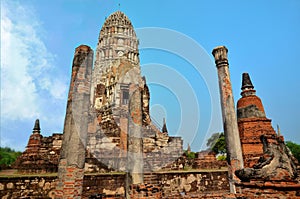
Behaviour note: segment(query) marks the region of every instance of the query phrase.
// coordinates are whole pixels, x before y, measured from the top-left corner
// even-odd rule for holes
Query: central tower
[[[130,104],[131,97],[136,90],[139,96],[135,104],[139,104],[138,109],[139,115],[142,121],[140,125],[146,126],[150,123],[149,108],[149,91],[144,78],[141,77],[141,74],[139,61],[138,40],[131,22],[124,13],[117,11],[109,16],[105,21],[103,26],[100,31],[96,52],[96,58],[94,64],[91,91],[91,119],[89,127],[88,149],[92,156],[107,167],[106,169],[121,170],[125,170],[126,164],[127,153],[130,149],[128,143],[130,140],[129,131],[130,133],[130,122],[133,118],[129,117],[131,115]]]
[[[149,104],[150,94],[145,77],[141,77],[141,72],[139,60],[138,40],[132,24],[128,18],[124,13],[117,11],[109,16],[105,21],[103,26],[100,31],[96,52],[91,87],[91,101],[87,147],[88,153],[86,162],[96,166],[90,170],[102,171],[115,170],[123,171],[132,169],[132,173],[139,173],[143,168],[148,171],[156,170],[161,168],[172,162],[182,154],[182,139],[178,137],[169,137],[167,132],[163,132],[151,122],[149,110]],[[133,178],[133,182],[139,182],[143,180],[138,176]]]
[[[140,72],[138,42],[137,37],[131,22],[125,14],[119,11],[117,11],[109,16],[106,20],[100,32],[96,53],[96,58],[94,67],[92,93],[93,95],[92,104],[97,111],[106,106],[111,106],[118,107],[128,104],[129,97],[128,84],[131,83],[141,84],[142,82]]]

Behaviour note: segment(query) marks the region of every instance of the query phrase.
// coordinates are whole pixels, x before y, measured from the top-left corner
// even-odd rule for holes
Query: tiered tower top
[[[104,33],[105,29],[105,28],[116,27],[127,27],[127,28],[131,27],[133,30],[132,24],[128,17],[122,12],[121,11],[117,11],[113,13],[106,19],[106,20],[101,30],[101,32],[103,31]]]
[[[112,14],[106,19],[102,28],[100,32],[99,37],[96,57],[95,68],[99,67],[105,63],[110,65],[111,61],[118,60],[122,58],[127,60],[133,64],[139,64],[138,40],[135,32],[131,22],[127,16],[123,12],[117,11]],[[107,67],[102,68],[106,69]]]
[[[98,49],[109,54],[102,54],[101,58],[105,57],[108,58],[119,58],[124,56],[130,59],[130,60],[134,60],[134,56],[138,55],[138,40],[135,32],[131,22],[127,16],[123,12],[117,11],[109,16],[104,23],[103,28],[102,26],[100,33],[99,38]]]
[[[120,104],[123,95],[120,91],[122,83],[122,90],[125,84],[136,82],[136,83],[140,82],[140,66],[139,61],[138,40],[132,24],[128,17],[123,13],[118,11],[111,14],[105,21],[100,31],[96,53],[96,57],[94,65],[92,89],[91,91],[92,95],[97,94],[98,100],[92,99],[90,100],[99,108],[105,104]],[[124,96],[128,96],[125,93]]]

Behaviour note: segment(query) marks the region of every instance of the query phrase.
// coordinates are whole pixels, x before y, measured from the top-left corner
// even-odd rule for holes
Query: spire
[[[252,83],[252,82],[248,73],[243,73],[242,76],[242,88],[241,86],[242,91],[241,94],[243,97],[252,95],[256,95],[256,90],[255,92],[254,87]]]
[[[278,124],[277,125],[277,132],[278,136],[281,136],[280,128]]]
[[[254,90],[254,87],[251,81],[250,77],[248,73],[243,73],[242,76],[242,88],[241,86],[242,91],[241,94],[242,98],[239,99],[237,105],[237,118],[238,120],[244,118],[266,118],[266,117],[263,105],[260,98],[256,95],[256,90]]]
[[[35,124],[33,129],[33,133],[40,133],[40,128],[39,119],[36,119]]]
[[[188,142],[187,153],[189,154],[191,152],[191,148],[189,143]]]
[[[242,76],[242,85],[241,89],[243,90],[250,89],[254,89],[254,87],[251,81],[250,77],[248,73],[243,73]]]
[[[168,133],[167,127],[166,124],[165,118],[163,118],[163,123],[162,132],[164,133]]]

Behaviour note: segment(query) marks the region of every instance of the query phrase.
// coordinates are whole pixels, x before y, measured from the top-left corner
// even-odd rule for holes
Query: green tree
[[[0,147],[0,167],[10,167],[22,153],[21,152],[17,152],[14,150],[8,147],[3,147],[5,148]]]
[[[226,153],[226,145],[224,133],[215,133],[208,139],[207,144],[208,148],[213,151],[217,154],[225,155]]]
[[[196,153],[191,151],[192,152],[188,152],[187,150],[184,152],[185,154],[188,159],[194,159],[196,155]]]
[[[212,134],[210,138],[207,140],[207,144],[206,144],[208,148],[208,149],[212,149],[217,141],[218,141],[219,138],[221,133],[215,133],[213,134]]]
[[[290,150],[294,157],[300,162],[300,145],[292,142],[290,141],[286,141],[286,145]]]
[[[218,139],[212,149],[212,151],[213,151],[217,154],[222,154],[222,155],[226,154],[226,145],[224,133],[221,133]]]
[[[217,160],[223,161],[224,160],[225,161],[227,157],[224,153],[223,155],[219,155],[217,156]]]

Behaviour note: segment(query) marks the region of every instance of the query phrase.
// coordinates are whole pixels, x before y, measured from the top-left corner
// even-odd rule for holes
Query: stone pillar
[[[235,174],[235,171],[243,168],[243,160],[240,140],[235,109],[230,78],[229,70],[229,66],[227,56],[228,49],[224,46],[220,46],[213,49],[212,53],[215,59],[216,66],[218,71],[218,75],[220,92],[222,112],[223,119],[224,133],[226,142],[227,150],[227,158],[229,169],[229,175],[230,189],[231,193],[236,193],[235,186],[235,182],[239,181]]]
[[[143,183],[143,156],[142,133],[142,102],[141,91],[137,85],[131,84],[129,91],[130,92],[129,111],[128,126],[129,124],[128,141],[128,170],[130,174],[130,178],[129,183],[132,184],[138,184]]]
[[[60,157],[58,172],[58,181],[56,189],[56,198],[81,198],[82,189],[84,173],[85,156],[86,146],[86,140],[88,128],[88,115],[90,104],[90,85],[92,69],[93,53],[92,49],[88,46],[82,45],[76,48],[72,68],[72,74],[66,112],[63,136],[63,140]]]

